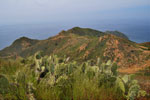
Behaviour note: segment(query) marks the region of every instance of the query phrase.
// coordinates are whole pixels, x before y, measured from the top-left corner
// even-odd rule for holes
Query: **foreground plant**
[[[108,62],[104,63],[98,58],[97,62],[95,63],[92,61],[88,61],[81,64],[76,63],[78,62],[73,61],[69,61],[69,58],[65,57],[63,59],[59,58],[55,55],[49,56],[43,56],[41,52],[39,52],[33,56],[26,59],[21,60],[22,64],[20,64],[24,67],[18,69],[13,76],[6,74],[7,77],[8,75],[8,79],[3,76],[0,76],[0,93],[4,99],[7,98],[17,100],[17,99],[26,100],[109,100],[107,99],[114,100],[121,100],[125,99],[130,100],[135,100],[135,99],[146,95],[146,92],[142,90],[141,89],[137,81],[138,80],[134,80],[133,75],[125,75],[123,76],[118,74],[117,69],[118,67],[116,63],[114,63],[109,60]]]

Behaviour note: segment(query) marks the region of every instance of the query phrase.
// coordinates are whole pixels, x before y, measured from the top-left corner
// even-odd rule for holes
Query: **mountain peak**
[[[27,41],[32,40],[27,37],[23,36],[24,37],[19,37],[21,38],[17,39],[12,43],[15,44],[23,41]]]
[[[74,27],[73,28],[66,31],[62,31],[61,33],[70,34],[74,34],[82,36],[99,36],[97,37],[101,36],[105,35],[103,34],[106,34],[100,31],[88,28]]]
[[[67,31],[63,30],[58,34],[63,35],[61,34],[65,35],[70,34],[74,34],[82,36],[94,36],[98,37],[103,36],[107,34],[111,34],[116,36],[119,37],[126,39],[130,40],[129,39],[124,33],[123,33],[116,30],[114,31],[110,31],[102,32],[94,29],[88,28],[74,27],[68,30]]]
[[[6,58],[9,57],[13,57],[17,54],[18,54],[24,50],[29,48],[39,42],[39,40],[36,40],[25,37],[22,37],[18,39],[13,42],[12,45],[11,45],[8,47],[7,47],[0,51],[0,56],[5,56]]]

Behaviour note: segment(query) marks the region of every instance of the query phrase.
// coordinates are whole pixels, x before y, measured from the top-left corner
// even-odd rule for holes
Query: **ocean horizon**
[[[10,45],[17,39],[24,36],[29,38],[42,40],[45,39],[46,39],[57,34],[62,30],[67,30],[74,27],[79,26],[79,27],[97,29],[95,30],[103,31],[103,32],[108,30],[112,31],[116,30],[121,32],[128,36],[130,40],[139,43],[146,42],[150,42],[150,23],[146,21],[139,21],[141,22],[136,21],[132,22],[134,21],[129,22],[131,21],[125,22],[127,21],[122,22],[122,21],[119,22],[115,21],[108,23],[110,22],[105,22],[101,21],[99,22],[95,22],[89,23],[91,22],[86,23],[86,22],[75,24],[77,23],[68,23],[70,24],[64,23],[50,23],[26,24],[7,25],[1,25],[0,28],[0,49],[2,49]]]

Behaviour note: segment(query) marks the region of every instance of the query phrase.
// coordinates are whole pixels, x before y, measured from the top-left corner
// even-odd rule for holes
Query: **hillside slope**
[[[47,38],[49,39],[39,41],[37,40],[30,40],[30,42],[24,41],[20,42],[16,46],[15,41],[10,47],[3,49],[5,50],[0,51],[0,57],[9,57],[16,56],[27,57],[31,55],[32,55],[38,51],[43,51],[44,55],[56,54],[57,55],[61,57],[65,55],[71,59],[69,60],[76,60],[80,62],[90,60],[94,60],[98,58],[98,57],[104,62],[110,59],[111,60],[117,62],[118,65],[121,66],[120,71],[123,72],[127,72],[131,73],[139,70],[145,67],[146,67],[150,66],[150,52],[147,47],[140,44],[138,44],[129,40],[125,37],[126,38],[121,37],[124,35],[119,35],[118,31],[115,36],[114,31],[112,35],[111,32],[107,33],[94,30],[86,28],[82,28],[76,27],[69,30],[60,32],[59,34],[53,37]],[[27,45],[22,45],[25,44]]]
[[[19,57],[19,53],[20,53],[26,49],[27,49],[39,42],[39,40],[31,39],[30,39],[26,37],[22,37],[18,39],[13,42],[11,46],[7,47],[0,51],[0,57],[5,58],[10,58],[18,55]]]
[[[107,31],[104,33],[111,34],[112,34],[122,38],[129,39],[126,35],[118,31]]]

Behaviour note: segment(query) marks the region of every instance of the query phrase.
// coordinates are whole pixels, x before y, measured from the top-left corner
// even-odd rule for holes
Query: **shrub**
[[[18,70],[17,67],[9,66],[11,67],[9,71],[13,70],[12,74],[7,73],[7,71],[8,67],[4,68],[5,67],[1,68],[1,70],[6,71],[4,74],[9,77],[8,78],[8,79],[2,76],[0,78],[0,94],[6,94],[5,95],[1,95],[6,98],[11,98],[21,100],[35,100],[33,99],[42,100],[122,100],[124,99],[133,100],[141,96],[145,96],[146,92],[142,90],[141,89],[137,81],[133,79],[133,77],[129,75],[126,75],[122,76],[118,74],[117,68],[118,68],[117,64],[112,62],[110,60],[105,63],[101,62],[101,61],[98,57],[97,63],[93,63],[93,61],[87,61],[83,63],[78,63],[74,61],[68,61],[68,58],[61,59],[56,56],[57,55],[47,56],[41,56],[39,52],[32,57],[26,59],[26,63],[23,65],[19,63],[19,64],[16,66],[21,65]],[[15,70],[11,69],[15,67]],[[32,64],[32,69],[31,67]],[[5,91],[4,89],[5,86]]]

